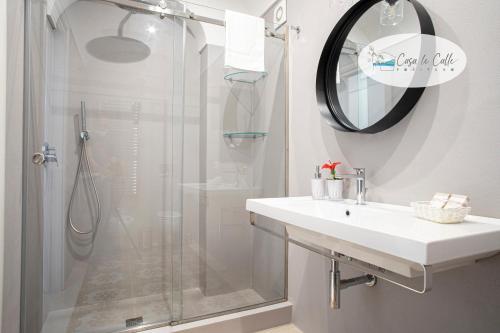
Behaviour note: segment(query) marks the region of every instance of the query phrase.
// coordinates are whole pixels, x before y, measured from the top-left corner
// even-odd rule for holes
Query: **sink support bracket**
[[[349,287],[361,284],[374,285],[378,278],[410,291],[419,294],[424,294],[428,292],[432,289],[433,279],[433,274],[432,265],[426,265],[420,264],[422,271],[422,284],[421,288],[414,287],[413,279],[409,278],[355,258],[347,256],[341,253],[335,252],[301,241],[280,234],[256,223],[255,213],[250,211],[250,224],[255,227],[300,247],[323,256],[331,260],[332,264],[332,268],[330,274],[330,304],[332,308],[338,309],[340,305],[340,291]],[[364,275],[350,279],[342,280],[340,277],[340,263],[348,265],[364,273]]]

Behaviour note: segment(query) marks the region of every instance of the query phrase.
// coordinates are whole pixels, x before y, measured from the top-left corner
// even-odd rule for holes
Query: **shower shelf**
[[[232,139],[234,138],[249,139],[253,139],[262,138],[268,135],[267,134],[266,132],[227,132],[222,135],[226,138]]]
[[[262,79],[266,77],[268,74],[267,72],[263,72],[243,71],[237,71],[239,72],[234,72],[226,74],[224,77],[225,80],[232,82],[239,82],[253,84]]]

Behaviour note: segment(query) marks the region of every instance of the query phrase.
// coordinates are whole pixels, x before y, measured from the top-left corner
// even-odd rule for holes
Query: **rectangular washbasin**
[[[432,266],[434,271],[444,270],[473,262],[477,259],[500,251],[500,219],[475,216],[467,216],[463,223],[448,225],[434,223],[415,217],[410,207],[369,202],[367,205],[356,205],[349,201],[336,202],[324,200],[313,200],[309,197],[289,197],[286,198],[249,199],[246,206],[248,211],[265,216],[285,225],[291,238],[328,249],[369,263],[408,277],[414,277],[421,273],[421,265]]]

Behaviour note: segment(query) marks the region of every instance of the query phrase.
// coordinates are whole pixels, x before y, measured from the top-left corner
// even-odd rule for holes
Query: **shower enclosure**
[[[270,233],[251,227],[245,207],[246,198],[285,196],[286,88],[286,42],[280,38],[266,38],[266,73],[242,73],[224,69],[223,11],[179,1],[165,1],[148,4],[131,0],[27,0],[26,22],[23,214],[23,266],[21,326],[24,333],[57,332],[119,332],[181,323],[285,300],[286,245],[282,228]],[[267,224],[263,218],[256,223]]]

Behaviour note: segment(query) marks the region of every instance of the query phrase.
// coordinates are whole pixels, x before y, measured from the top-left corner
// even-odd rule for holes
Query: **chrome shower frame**
[[[162,18],[170,16],[207,23],[225,27],[225,21],[204,16],[198,15],[188,10],[183,11],[167,8],[165,1],[161,1],[158,6],[147,2],[142,2],[131,0],[90,0],[92,1],[107,2],[118,6],[119,7],[137,11],[140,12],[144,12],[152,14],[158,14]],[[265,30],[265,35],[268,37],[277,38],[285,41],[285,34],[279,34],[266,27]],[[54,31],[56,29],[57,21],[49,14],[47,14],[47,20]]]

